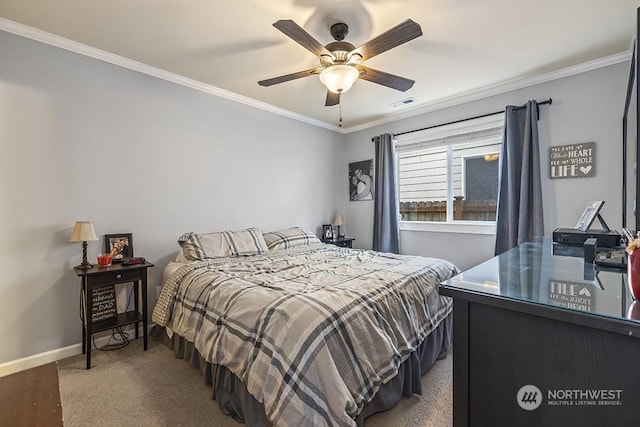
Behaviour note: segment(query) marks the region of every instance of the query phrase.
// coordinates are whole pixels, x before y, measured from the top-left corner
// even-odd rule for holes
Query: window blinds
[[[396,137],[396,149],[399,154],[412,152],[444,146],[452,145],[469,144],[479,145],[487,142],[494,141],[498,138],[502,139],[504,124],[504,113],[500,113],[495,115],[448,125],[436,127],[402,135]]]

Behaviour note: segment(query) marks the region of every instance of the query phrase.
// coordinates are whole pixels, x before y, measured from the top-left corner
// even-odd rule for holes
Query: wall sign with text
[[[595,176],[596,164],[596,151],[595,142],[589,142],[585,143],[550,147],[549,156],[549,168],[550,178],[576,178],[591,177]]]
[[[106,286],[92,289],[93,293],[92,320],[94,322],[118,316],[117,315],[116,305],[115,286],[113,285],[108,285]]]

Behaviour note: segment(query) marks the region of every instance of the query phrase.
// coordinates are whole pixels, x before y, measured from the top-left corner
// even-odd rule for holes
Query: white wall
[[[136,255],[143,256],[157,265],[150,272],[150,287],[159,284],[163,266],[176,255],[178,236],[183,232],[256,226],[268,230],[299,224],[313,230],[332,219],[337,207],[345,204],[340,192],[347,173],[340,166],[345,153],[342,135],[52,47],[0,31],[0,224],[2,272],[0,279],[0,363],[81,343],[81,326],[78,315],[79,281],[71,268],[81,261],[81,244],[68,242],[75,220],[93,220],[99,235],[131,231]],[[88,244],[91,261],[103,246],[103,241]],[[151,289],[149,300],[153,304],[155,293]]]
[[[449,108],[424,114],[357,132],[348,135],[347,163],[372,158],[375,153],[371,137],[385,132],[398,133],[502,110],[507,104],[520,105],[531,99],[544,100],[552,97],[553,105],[540,107],[539,132],[543,179],[545,233],[549,236],[556,227],[574,227],[588,200],[606,200],[602,214],[611,228],[621,227],[621,207],[622,117],[629,63],[625,62]],[[401,231],[401,253],[438,257],[449,259],[463,269],[469,268],[493,256],[494,236],[489,235]],[[590,141],[596,142],[597,158],[596,177],[575,179],[548,179],[548,157],[549,147]],[[371,247],[372,235],[373,202],[352,202],[347,204],[345,218],[349,235],[356,238],[357,247]]]

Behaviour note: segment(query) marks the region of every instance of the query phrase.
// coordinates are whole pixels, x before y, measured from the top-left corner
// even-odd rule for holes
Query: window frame
[[[395,137],[396,148],[415,146],[414,149],[401,149],[400,152],[416,152],[422,149],[439,146],[447,146],[447,210],[446,221],[404,221],[400,218],[398,228],[402,231],[440,232],[451,233],[496,235],[496,221],[479,221],[453,220],[453,147],[459,142],[453,141],[446,143],[447,139],[461,134],[483,131],[498,128],[504,128],[504,112],[500,113],[439,126],[437,126]],[[399,171],[401,154],[398,154],[397,159],[398,188],[396,188],[396,194],[399,200]],[[464,173],[464,164],[461,171]]]

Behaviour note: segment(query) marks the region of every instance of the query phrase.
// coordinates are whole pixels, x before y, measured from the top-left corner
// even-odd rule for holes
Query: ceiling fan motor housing
[[[362,58],[359,54],[355,56],[351,54],[356,48],[353,44],[345,41],[343,41],[349,31],[348,25],[341,22],[333,24],[330,28],[330,34],[336,41],[328,43],[325,48],[332,53],[334,57],[330,64],[337,63],[337,64],[346,63],[359,63]],[[324,66],[328,65],[323,63]]]
[[[354,45],[348,42],[340,41],[336,41],[326,44],[325,48],[333,54],[335,59],[334,59],[336,63],[344,63],[348,61],[348,54],[355,49]]]
[[[331,25],[330,29],[330,33],[333,38],[337,41],[341,41],[345,38],[348,33],[349,29],[347,24],[340,22]]]

